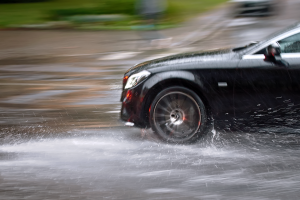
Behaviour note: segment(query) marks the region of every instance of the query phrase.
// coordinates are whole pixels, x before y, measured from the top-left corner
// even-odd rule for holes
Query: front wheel
[[[189,89],[182,87],[171,87],[166,89],[165,89],[158,94],[154,100],[151,105],[150,114],[150,122],[151,126],[154,131],[159,137],[165,141],[175,143],[184,143],[191,142],[195,141],[203,136],[206,131],[207,123],[207,116],[204,104],[197,94]]]

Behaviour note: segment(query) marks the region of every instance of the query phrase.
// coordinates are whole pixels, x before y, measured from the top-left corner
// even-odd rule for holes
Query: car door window
[[[300,33],[297,33],[293,35],[285,38],[281,40],[277,41],[280,44],[281,48],[281,53],[282,53],[284,58],[291,58],[295,57],[299,58],[300,56]],[[266,50],[267,46],[263,47],[265,48],[262,48],[251,55],[245,55],[244,54],[243,59],[263,59],[265,54],[267,53]]]
[[[284,53],[300,53],[300,33],[293,35],[277,42],[280,44],[281,48],[281,52]]]
[[[300,33],[296,33],[298,34],[293,35],[279,41],[277,42],[280,44],[281,48],[281,52],[284,53],[300,53]],[[253,54],[255,55],[266,54],[266,48],[264,48]]]

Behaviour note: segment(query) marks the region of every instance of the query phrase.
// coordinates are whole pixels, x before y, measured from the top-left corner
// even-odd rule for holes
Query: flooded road
[[[300,135],[287,132],[281,135],[268,130],[263,133],[215,132],[193,145],[171,145],[160,142],[150,130],[142,131],[138,129],[125,127],[119,122],[120,98],[120,82],[125,67],[120,66],[117,70],[113,66],[102,75],[96,73],[99,68],[89,68],[85,71],[76,72],[64,72],[61,64],[61,72],[50,72],[40,65],[40,71],[26,72],[27,67],[16,72],[12,72],[12,68],[3,68],[1,76],[2,91],[0,117],[1,128],[0,137],[0,199],[11,200],[28,199],[32,200],[49,199],[76,199],[80,200],[89,199],[243,199],[297,199],[300,194],[299,157],[299,145]],[[13,77],[6,80],[5,76]]]
[[[121,87],[124,72],[130,67],[142,61],[178,53],[245,44],[252,40],[259,40],[270,33],[296,22],[280,15],[276,17],[258,18],[238,18],[231,21],[226,28],[207,40],[201,41],[187,47],[143,52],[110,52],[98,54],[70,55],[46,57],[21,57],[0,59],[0,85],[1,89],[0,104],[0,200],[15,200],[24,199],[37,200],[46,199],[61,200],[136,199],[203,199],[207,200],[236,199],[252,200],[299,199],[300,193],[300,157],[300,138],[299,129],[275,131],[269,128],[257,133],[225,132],[212,132],[200,141],[191,145],[174,145],[163,143],[149,130],[125,127],[119,120]],[[291,7],[299,8],[299,1],[289,0]],[[293,12],[293,19],[297,18],[300,12]]]
[[[152,133],[141,133],[139,129],[119,128],[110,128],[99,130],[72,131],[73,136],[51,139],[39,139],[17,144],[0,146],[0,199],[155,199],[292,199],[298,199],[300,194],[299,157],[299,135],[291,135],[232,133],[212,134],[195,145],[171,145],[159,142]]]
[[[28,199],[32,200],[47,199],[76,199],[80,200],[91,199],[250,199],[297,199],[300,194],[299,157],[299,145],[300,137],[297,130],[278,133],[268,130],[256,133],[224,132],[213,132],[194,145],[172,145],[163,143],[150,131],[124,127],[119,118],[121,85],[120,81],[127,66],[146,58],[161,55],[145,55],[137,60],[132,59],[97,62],[96,58],[85,58],[74,62],[72,59],[57,61],[50,68],[46,62],[39,64],[18,65],[2,65],[0,82],[2,89],[0,116],[1,129],[0,136],[0,199],[11,200]]]

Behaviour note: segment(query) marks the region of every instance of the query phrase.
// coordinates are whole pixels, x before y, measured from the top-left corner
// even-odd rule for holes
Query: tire
[[[204,104],[197,94],[191,90],[183,87],[171,87],[163,90],[156,96],[151,105],[150,114],[150,123],[151,127],[156,134],[163,140],[167,142],[180,144],[185,143],[190,143],[195,141],[205,135],[207,128],[208,118]]]

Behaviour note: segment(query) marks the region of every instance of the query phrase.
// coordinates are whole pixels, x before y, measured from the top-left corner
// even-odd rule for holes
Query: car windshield
[[[240,47],[232,49],[232,51],[236,52],[240,52],[242,53],[250,51],[256,47],[270,40],[271,40],[279,35],[280,35],[291,30],[295,29],[295,28],[300,26],[300,24],[295,24],[297,25],[293,24],[295,25],[289,26],[289,27],[274,33],[273,33],[270,35],[266,37],[262,41],[258,42],[252,42],[249,44],[243,47]]]

